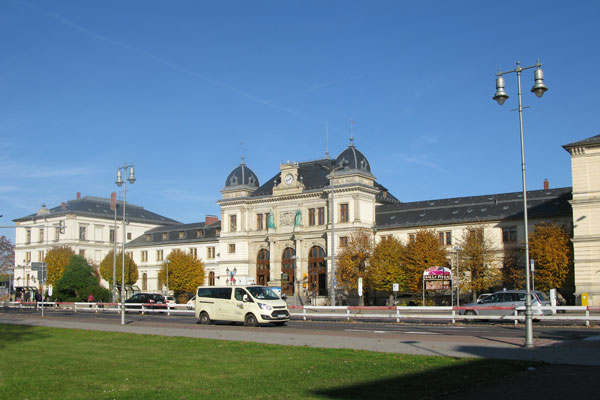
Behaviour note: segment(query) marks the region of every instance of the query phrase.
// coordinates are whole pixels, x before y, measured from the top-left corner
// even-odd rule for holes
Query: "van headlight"
[[[270,305],[258,302],[257,305],[262,309],[270,311],[272,310],[272,307]]]

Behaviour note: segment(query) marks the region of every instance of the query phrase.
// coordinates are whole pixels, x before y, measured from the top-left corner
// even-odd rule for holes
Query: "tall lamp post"
[[[531,91],[541,98],[548,89],[543,81],[543,72],[541,68],[542,64],[538,60],[536,64],[528,67],[521,67],[520,61],[517,61],[517,66],[514,70],[503,72],[499,69],[497,74],[496,85],[497,90],[493,98],[501,106],[509,97],[504,89],[505,83],[503,75],[511,73],[516,73],[518,82],[518,105],[520,128],[521,154],[523,197],[524,223],[524,233],[526,285],[526,308],[525,312],[526,330],[525,347],[530,348],[534,348],[533,336],[531,294],[530,282],[529,259],[528,226],[527,193],[526,188],[526,176],[524,147],[523,124],[523,111],[521,89],[521,72],[528,69],[536,68],[534,75],[535,83]]]
[[[122,271],[121,294],[121,325],[125,325],[125,255],[126,233],[126,185],[128,180],[130,184],[133,184],[136,179],[134,175],[134,166],[125,164],[122,167],[118,167],[117,172],[117,178],[115,182],[118,187],[123,186],[123,220],[122,218],[123,230],[122,255]],[[130,173],[127,180],[123,180],[121,171],[122,169],[124,174]]]

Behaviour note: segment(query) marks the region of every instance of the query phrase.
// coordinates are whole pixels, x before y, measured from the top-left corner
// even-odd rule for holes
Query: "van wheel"
[[[245,325],[250,327],[254,327],[258,326],[258,322],[256,318],[253,314],[247,314],[245,318]]]
[[[202,312],[199,317],[199,320],[200,324],[207,325],[211,324],[211,321],[209,316],[206,312]]]

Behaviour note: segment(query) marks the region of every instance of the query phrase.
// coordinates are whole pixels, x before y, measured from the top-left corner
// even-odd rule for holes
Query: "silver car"
[[[476,303],[467,304],[463,306],[465,308],[460,310],[460,315],[514,315],[514,308],[524,308],[518,310],[518,314],[524,314],[526,294],[526,290],[504,290],[492,294],[482,299]],[[540,306],[550,306],[549,298],[544,293],[537,291],[531,291],[531,302],[533,315],[539,316],[544,315],[552,315],[552,310],[541,310]],[[481,309],[481,307],[510,307],[510,309]]]

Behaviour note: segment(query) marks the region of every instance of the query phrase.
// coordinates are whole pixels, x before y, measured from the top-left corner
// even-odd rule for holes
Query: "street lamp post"
[[[462,248],[458,246],[455,246],[454,249],[456,252],[456,289],[457,303],[456,301],[457,306],[460,306],[460,284],[459,263],[459,252],[462,251]]]
[[[517,61],[517,66],[514,70],[503,72],[501,70],[497,73],[496,86],[497,90],[493,98],[500,105],[504,104],[508,96],[504,89],[505,83],[503,75],[511,73],[516,73],[518,82],[518,105],[520,128],[522,179],[523,193],[524,227],[525,264],[526,288],[526,308],[525,312],[526,330],[525,347],[530,348],[534,348],[533,336],[532,315],[531,294],[529,262],[528,223],[525,159],[524,150],[523,119],[523,112],[521,88],[521,72],[528,69],[536,68],[534,75],[535,83],[531,91],[538,97],[542,97],[547,88],[543,81],[543,72],[541,68],[542,64],[538,60],[536,64],[528,67],[521,67],[520,61]]]
[[[121,309],[121,325],[125,325],[125,255],[126,233],[126,185],[128,180],[131,185],[135,182],[134,169],[134,165],[128,165],[125,163],[122,167],[118,167],[117,172],[117,178],[115,182],[119,188],[123,185],[123,218],[122,222],[123,226],[122,258],[122,264]],[[121,169],[125,174],[130,173],[126,181],[122,179]]]

